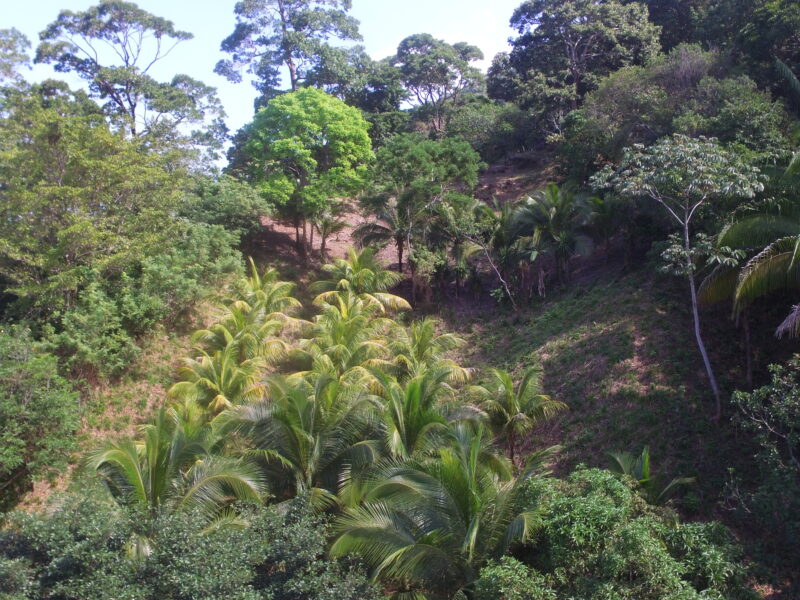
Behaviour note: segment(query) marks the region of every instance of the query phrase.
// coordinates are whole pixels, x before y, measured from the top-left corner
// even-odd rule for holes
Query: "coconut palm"
[[[239,362],[260,358],[268,362],[286,355],[290,348],[285,340],[278,336],[287,328],[287,320],[274,317],[268,318],[263,310],[254,309],[244,302],[239,302],[225,307],[225,313],[223,317],[208,328],[196,331],[192,337],[193,341],[201,346],[207,352],[211,353],[222,350],[231,345],[236,345],[239,351]],[[299,320],[292,319],[290,323],[299,323]]]
[[[246,440],[246,447],[253,448],[248,454],[259,458],[264,466],[272,493],[282,500],[303,493],[309,493],[317,506],[325,506],[335,502],[343,471],[371,464],[379,455],[379,443],[370,440],[368,434],[375,420],[369,416],[378,409],[375,399],[359,388],[347,385],[334,378],[320,377],[313,384],[300,376],[270,379],[268,397],[260,401],[234,407],[220,414],[214,421],[214,428],[220,435],[229,436],[234,433]]]
[[[320,235],[320,255],[323,260],[327,260],[327,241],[331,236],[339,233],[348,227],[348,222],[335,213],[331,212],[325,212],[314,219],[313,226]]]
[[[261,361],[256,359],[240,361],[240,350],[237,344],[231,344],[211,354],[201,350],[199,358],[188,358],[184,360],[184,365],[178,369],[178,376],[182,380],[171,387],[168,394],[171,398],[194,402],[214,415],[234,405],[259,398],[264,392],[264,386],[259,381],[261,373]]]
[[[452,597],[453,592],[466,588],[474,581],[481,566],[489,559],[501,555],[512,542],[528,540],[536,530],[538,523],[537,513],[525,509],[521,492],[524,478],[513,479],[508,461],[492,452],[489,433],[479,426],[463,424],[454,427],[452,444],[439,449],[436,458],[402,462],[390,461],[377,468],[361,489],[363,501],[358,506],[349,508],[336,522],[337,536],[330,551],[334,556],[359,555],[371,569],[374,578],[384,581],[400,594],[407,592],[436,597]]]
[[[210,523],[217,521],[230,521],[229,508],[234,501],[259,502],[265,489],[263,477],[254,461],[218,456],[212,453],[219,442],[202,413],[190,404],[186,407],[160,410],[153,423],[141,427],[143,439],[138,441],[128,439],[109,443],[88,456],[86,464],[101,476],[115,500],[121,504],[138,506],[151,519],[163,511],[198,511]],[[149,531],[131,540],[128,547],[130,553],[137,556],[148,555],[151,550],[150,536],[154,532]]]
[[[541,370],[535,367],[528,367],[523,372],[518,384],[514,384],[512,377],[508,372],[500,369],[490,369],[490,382],[481,386],[471,386],[470,391],[479,400],[479,405],[488,415],[489,422],[497,440],[505,446],[505,451],[514,465],[518,454],[518,445],[533,428],[568,408],[565,404],[542,393],[540,381]]]
[[[299,300],[292,296],[296,284],[280,280],[278,270],[269,267],[260,274],[253,259],[249,257],[250,276],[242,278],[232,286],[232,293],[224,302],[229,305],[244,301],[253,311],[262,311],[266,319],[276,314],[291,315],[302,306]]]
[[[392,202],[377,209],[375,213],[375,220],[364,223],[356,228],[352,233],[360,248],[371,246],[383,246],[390,243],[394,243],[398,262],[398,272],[402,273],[404,255],[411,231],[411,225],[408,212],[399,208],[396,203]]]
[[[372,302],[366,302],[349,290],[328,298],[332,302],[321,304],[322,312],[314,318],[309,337],[299,341],[297,354],[309,364],[309,368],[316,364],[316,371],[323,371],[335,377],[353,376],[357,377],[370,376],[365,367],[388,364],[389,352],[386,346],[386,332],[396,330],[397,325],[389,319],[380,317],[382,306]]]
[[[445,369],[450,371],[450,382],[463,382],[469,378],[470,371],[460,366],[454,361],[445,358],[446,353],[461,346],[466,342],[454,334],[449,333],[437,334],[435,321],[429,317],[414,322],[407,328],[397,328],[394,333],[388,345],[398,369],[398,378],[402,379],[418,377],[432,369]]]
[[[317,281],[312,286],[312,290],[320,292],[315,300],[316,304],[329,302],[343,292],[351,292],[367,303],[375,304],[386,310],[410,310],[410,305],[401,297],[388,293],[387,290],[399,282],[402,276],[392,271],[385,270],[375,256],[375,249],[365,248],[360,251],[350,248],[346,259],[337,259],[331,264],[324,265],[323,270],[328,275],[327,279]]]
[[[558,277],[561,282],[568,281],[570,276],[570,261],[573,256],[586,251],[590,246],[590,239],[581,232],[587,221],[587,208],[585,202],[566,189],[552,182],[542,190],[524,199],[518,206],[515,212],[515,219],[521,235],[530,237],[534,246],[540,245],[554,255]]]
[[[405,459],[422,456],[433,451],[447,440],[450,433],[447,417],[440,404],[443,397],[452,395],[453,391],[447,382],[450,377],[449,369],[428,369],[424,374],[411,378],[403,386],[395,379],[378,371],[373,372],[380,385],[380,395],[384,403],[382,419],[386,448],[389,456],[399,459]]]
[[[651,473],[651,465],[649,447],[645,446],[639,456],[621,452],[610,452],[609,455],[611,460],[609,470],[613,472],[631,477],[638,482],[642,496],[651,504],[658,505],[664,504],[669,498],[675,494],[680,486],[688,485],[695,482],[694,478],[676,478],[667,483],[662,482],[656,475]]]

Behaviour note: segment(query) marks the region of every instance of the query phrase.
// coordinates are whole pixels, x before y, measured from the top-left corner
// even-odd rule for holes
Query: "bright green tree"
[[[308,251],[307,220],[325,212],[341,197],[355,194],[363,187],[368,164],[373,158],[367,123],[357,109],[348,106],[336,98],[316,89],[307,88],[276,98],[258,112],[252,124],[248,126],[249,139],[246,145],[246,152],[249,158],[251,178],[260,186],[263,194],[295,225],[298,250],[304,254]]]

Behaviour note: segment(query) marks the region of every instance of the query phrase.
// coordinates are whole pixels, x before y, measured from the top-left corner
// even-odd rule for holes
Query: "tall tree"
[[[20,72],[20,68],[24,66],[29,66],[30,59],[27,53],[27,51],[30,46],[30,42],[25,35],[15,28],[9,29],[0,29],[0,84],[7,82],[16,83],[21,82],[23,78]]]
[[[64,11],[40,34],[41,42],[36,52],[35,62],[53,64],[57,72],[73,72],[86,81],[92,93],[105,102],[104,106],[109,116],[120,120],[132,136],[147,135],[174,138],[182,125],[198,124],[210,119],[217,134],[223,135],[224,126],[221,120],[224,114],[215,89],[181,73],[168,82],[157,81],[152,74],[155,65],[161,61],[181,42],[192,39],[192,34],[175,28],[172,22],[149,13],[133,3],[119,0],[101,0],[98,4],[83,12]]]
[[[511,25],[520,35],[512,41],[512,51],[508,63],[496,62],[493,78],[513,79],[515,72],[520,79],[519,100],[522,104],[542,106],[552,128],[557,126],[557,120],[568,111],[577,108],[584,95],[595,87],[598,79],[623,66],[644,63],[659,52],[659,28],[648,21],[648,9],[639,3],[625,5],[615,0],[606,1],[590,0],[527,0],[516,9],[511,19]],[[505,89],[496,82],[489,86],[494,89]]]
[[[357,20],[347,14],[352,5],[352,0],[243,0],[235,4],[236,25],[233,33],[222,42],[221,49],[232,55],[231,59],[218,62],[214,71],[237,83],[242,80],[241,69],[247,66],[247,71],[255,76],[254,85],[263,96],[256,101],[259,106],[282,91],[280,69],[287,68],[289,75],[289,90],[297,91],[310,70],[319,68],[322,60],[328,53],[331,47],[328,42],[332,37],[344,40],[361,40]]]
[[[323,213],[339,198],[358,192],[364,183],[367,166],[373,157],[367,123],[357,109],[348,106],[336,98],[316,89],[307,88],[274,99],[257,114],[249,128],[249,139],[245,147],[249,158],[251,176],[261,187],[262,191],[295,226],[298,249],[304,255],[308,252],[307,220]]]
[[[716,402],[715,420],[721,418],[721,394],[702,337],[696,283],[696,274],[701,256],[692,239],[693,221],[714,208],[720,208],[722,201],[739,198],[750,198],[763,189],[758,169],[748,164],[739,156],[725,149],[714,139],[696,139],[674,134],[647,148],[639,145],[629,149],[617,170],[607,169],[593,179],[598,187],[612,187],[622,196],[648,198],[661,206],[680,231],[680,246],[671,249],[675,270],[688,279],[695,337]]]
[[[483,59],[483,54],[478,47],[462,42],[450,44],[424,33],[410,36],[400,42],[394,61],[400,71],[402,82],[410,96],[421,109],[428,112],[431,125],[436,132],[443,132],[446,126],[446,118],[445,109],[448,104],[455,104],[464,91],[483,91],[484,77],[478,69],[470,64],[475,61]]]

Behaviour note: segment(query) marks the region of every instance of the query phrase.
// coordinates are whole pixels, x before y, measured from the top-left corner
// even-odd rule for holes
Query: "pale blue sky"
[[[399,41],[410,34],[426,32],[451,43],[462,41],[477,45],[484,52],[486,59],[481,66],[485,69],[496,52],[507,50],[507,39],[513,33],[508,24],[511,14],[523,0],[364,0],[353,0],[352,15],[360,20],[363,43],[370,55],[377,59],[393,54]],[[172,20],[178,28],[192,32],[195,39],[180,44],[163,62],[157,76],[166,80],[176,73],[185,73],[217,88],[228,115],[228,126],[234,131],[251,119],[255,91],[249,83],[232,84],[212,72],[218,59],[226,57],[219,50],[220,41],[232,32],[234,24],[233,6],[236,0],[138,0],[139,6],[155,14]],[[96,3],[90,0],[0,0],[0,28],[16,27],[29,37],[34,47],[38,41],[38,33],[64,9],[83,10]],[[27,78],[37,80],[54,76],[69,80],[72,85],[78,85],[79,80],[55,73],[49,65],[38,65]]]

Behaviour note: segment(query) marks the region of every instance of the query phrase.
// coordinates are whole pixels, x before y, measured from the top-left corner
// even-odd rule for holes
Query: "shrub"
[[[55,357],[41,351],[33,341],[29,331],[20,327],[12,327],[6,331],[0,330],[0,499],[0,508],[15,502],[19,493],[27,489],[32,480],[58,472],[66,466],[69,454],[74,448],[73,434],[78,424],[79,412],[78,396],[57,373],[57,361]]]

